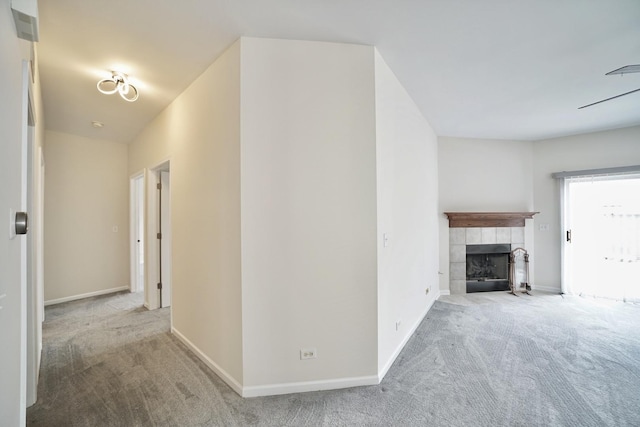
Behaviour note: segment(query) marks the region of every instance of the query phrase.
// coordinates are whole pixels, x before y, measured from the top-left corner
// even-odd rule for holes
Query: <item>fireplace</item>
[[[466,293],[492,291],[509,290],[509,257],[511,249],[511,244],[475,244],[471,245],[466,245]]]
[[[528,249],[525,240],[525,220],[533,217],[538,212],[444,212],[449,220],[449,293],[454,294],[465,294],[469,292],[477,292],[509,289],[509,254],[511,249],[520,248]],[[516,283],[520,283],[523,272],[522,268],[516,268]],[[471,257],[466,257],[469,249]]]

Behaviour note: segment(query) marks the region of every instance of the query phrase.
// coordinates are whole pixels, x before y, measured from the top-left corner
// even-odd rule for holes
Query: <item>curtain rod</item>
[[[556,179],[576,177],[587,176],[606,175],[619,174],[636,173],[640,173],[640,165],[633,165],[635,166],[616,167],[585,170],[556,172],[552,174],[552,177]]]

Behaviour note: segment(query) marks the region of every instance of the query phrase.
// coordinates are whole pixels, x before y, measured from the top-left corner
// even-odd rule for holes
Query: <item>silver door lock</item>
[[[16,235],[23,235],[27,234],[28,230],[28,214],[25,212],[16,212],[15,217],[15,231]]]
[[[14,239],[16,235],[25,235],[28,231],[28,214],[25,212],[17,212],[10,208],[9,213],[9,240]]]

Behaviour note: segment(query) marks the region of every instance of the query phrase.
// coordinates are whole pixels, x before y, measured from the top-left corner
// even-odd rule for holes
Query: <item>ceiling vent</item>
[[[18,37],[27,41],[36,42],[39,40],[38,22],[38,11],[37,0],[11,0],[11,6]]]

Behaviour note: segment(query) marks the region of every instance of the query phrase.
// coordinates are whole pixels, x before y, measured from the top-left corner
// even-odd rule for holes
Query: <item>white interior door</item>
[[[3,140],[0,144],[0,170],[2,174],[0,181],[0,272],[0,341],[3,345],[0,354],[0,425],[24,425],[26,412],[27,320],[26,287],[27,283],[26,240],[25,236],[15,236],[15,211],[26,211],[27,191],[27,146],[28,142],[27,117],[28,62],[23,61],[22,74],[14,73],[12,77],[16,80],[22,78],[23,90],[8,90],[9,84],[0,86],[8,92],[3,94],[6,102],[0,103],[0,126],[3,132]],[[7,66],[7,72],[14,69]],[[16,108],[19,104],[22,108]]]
[[[131,209],[130,213],[131,217],[131,232],[130,236],[131,242],[131,292],[140,292],[144,291],[145,275],[144,249],[145,245],[144,234],[145,215],[144,210],[144,174],[139,175],[131,178],[130,190],[131,194]]]
[[[564,265],[566,282],[565,291],[574,294],[638,301],[640,297],[640,175],[612,176],[567,179],[565,185],[565,195],[566,241]]]
[[[169,307],[171,304],[171,250],[172,242],[170,200],[170,172],[167,170],[162,170],[159,175],[160,177],[161,189],[160,206],[161,222],[160,233],[162,234],[160,254],[161,254],[161,281],[162,285],[161,294],[161,307]]]
[[[147,244],[145,253],[146,269],[145,306],[150,309],[166,307],[171,306],[172,266],[171,245],[172,240],[171,223],[171,212],[170,208],[171,202],[170,163],[167,161],[149,170],[147,177],[147,192],[146,196],[147,202],[146,222],[145,226],[147,231],[146,240]]]

